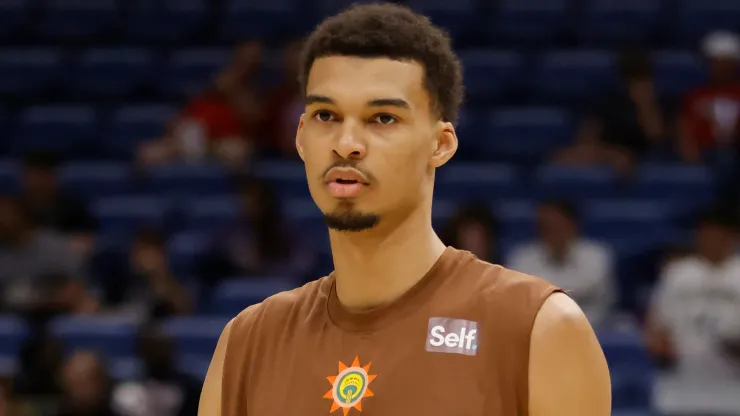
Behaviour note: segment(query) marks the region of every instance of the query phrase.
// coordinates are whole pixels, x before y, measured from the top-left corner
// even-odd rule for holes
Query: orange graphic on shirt
[[[369,375],[371,362],[364,366],[360,366],[359,356],[355,358],[351,365],[347,366],[343,362],[339,361],[338,366],[338,375],[334,376],[328,376],[327,380],[332,384],[332,388],[322,397],[328,399],[332,399],[333,403],[329,412],[330,414],[339,409],[343,409],[343,415],[346,416],[352,408],[362,411],[362,399],[374,396],[373,392],[367,386],[375,379],[376,375]]]

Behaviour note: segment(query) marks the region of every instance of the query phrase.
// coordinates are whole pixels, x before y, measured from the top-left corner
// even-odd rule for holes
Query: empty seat
[[[60,172],[60,181],[63,187],[74,194],[87,199],[96,199],[101,197],[105,197],[123,194],[132,191],[131,167],[125,164],[109,163],[76,163],[64,166]]]
[[[158,85],[159,89],[166,94],[179,96],[197,93],[206,88],[215,77],[220,69],[228,65],[231,55],[231,51],[224,49],[190,49],[175,52],[170,56]]]
[[[661,0],[594,0],[587,3],[584,15],[576,29],[580,42],[584,44],[605,43],[616,45],[632,42],[646,42],[658,27],[661,16]]]
[[[110,49],[95,49],[87,51],[79,56],[73,70],[68,73],[67,86],[71,93],[92,94],[96,96],[112,96],[116,97],[125,96],[144,84],[153,73],[154,60],[152,54],[148,50],[138,49],[112,48]]]
[[[537,204],[532,201],[524,199],[513,199],[500,202],[495,205],[495,210],[496,216],[500,223],[500,232],[502,240],[507,240],[513,245],[518,244],[535,236],[536,228],[537,208]]]
[[[0,93],[24,94],[32,94],[37,93],[49,87],[58,73],[61,63],[60,53],[52,50],[30,49],[17,50],[13,49],[0,49]]]
[[[692,46],[703,36],[709,32],[715,30],[724,30],[737,31],[739,27],[737,22],[740,22],[740,3],[734,0],[704,0],[700,1],[690,0],[684,0],[676,2],[679,3],[677,16],[675,20],[675,26],[672,31],[679,41],[683,41]]]
[[[295,282],[290,279],[275,277],[267,277],[263,278],[238,278],[226,281],[218,285],[214,292],[211,304],[210,313],[226,316],[234,316],[247,307],[260,302],[273,295],[283,291],[290,290],[296,287]]]
[[[438,172],[435,184],[435,197],[448,198],[454,198],[460,200],[474,200],[493,201],[503,198],[510,198],[520,196],[525,192],[516,168],[510,165],[496,164],[451,164]]]
[[[32,10],[32,0],[0,0],[0,38],[10,34],[27,24]]]
[[[23,344],[29,335],[29,329],[23,320],[14,316],[0,316],[0,357],[12,357],[17,355],[20,351]]]
[[[521,79],[521,72],[523,68],[521,55],[514,52],[481,49],[464,51],[460,53],[460,58],[463,65],[467,96],[467,101],[475,103],[489,103],[498,101],[518,86]]]
[[[176,350],[178,355],[197,355],[209,357],[213,355],[218,339],[225,326],[228,322],[230,318],[225,317],[221,318],[217,317],[180,317],[169,319],[163,322],[161,328],[162,332],[168,336],[174,341]]]
[[[452,2],[445,0],[409,0],[405,3],[413,9],[426,16],[428,16],[433,23],[444,28],[454,37],[465,35],[469,33],[470,28],[474,27],[477,22],[476,15],[476,8],[477,2],[473,0],[457,0]]]
[[[130,158],[140,144],[146,141],[159,138],[164,135],[166,124],[176,113],[176,109],[172,106],[153,104],[147,105],[125,106],[115,111],[111,117],[106,140],[102,145],[106,154],[115,157]]]
[[[529,93],[531,99],[539,101],[552,102],[581,102],[593,99],[595,93],[611,83],[614,78],[614,56],[610,52],[587,50],[573,50],[569,51],[553,51],[544,53],[537,61]]]
[[[135,0],[130,13],[124,25],[124,31],[127,37],[138,40],[151,41],[158,41],[162,40],[171,41],[180,40],[193,34],[202,27],[208,14],[208,5],[206,0]]]
[[[228,170],[221,165],[211,164],[173,164],[153,167],[147,171],[147,186],[150,191],[159,194],[171,193],[176,194],[194,194],[198,195],[209,194],[222,194],[231,191],[231,183]]]
[[[274,190],[280,199],[285,200],[291,198],[310,198],[305,169],[302,163],[290,162],[264,161],[255,164],[254,170],[254,174],[259,177],[272,183]]]
[[[50,326],[50,330],[53,335],[61,340],[66,351],[70,352],[80,349],[93,350],[111,357],[132,356],[135,352],[135,336],[138,323],[132,320],[118,317],[90,316],[82,317],[76,316],[74,317],[63,317],[53,320]]]
[[[612,381],[613,400],[615,408],[637,409],[650,407],[652,396],[652,374],[653,364],[642,339],[641,333],[604,332],[597,334],[609,365]]]
[[[198,262],[207,248],[210,241],[205,233],[197,231],[185,231],[176,234],[170,239],[167,248],[170,264],[175,272],[181,275],[187,275],[192,274]]]
[[[221,35],[230,40],[237,40],[266,37],[282,34],[295,29],[295,24],[300,24],[298,1],[294,0],[226,0],[226,5],[220,27]]]
[[[549,152],[569,142],[573,135],[572,122],[568,113],[559,109],[551,108],[528,107],[497,110],[488,117],[488,134],[480,144],[490,154],[512,157],[543,157]]]
[[[715,180],[710,169],[704,166],[671,165],[657,164],[649,164],[639,168],[633,194],[640,197],[647,197],[662,198],[673,201],[693,202],[695,207],[708,202],[713,198],[716,188]]]
[[[583,214],[584,230],[588,236],[610,240],[626,240],[628,246],[646,248],[637,244],[631,244],[631,240],[637,241],[641,240],[647,244],[659,242],[670,228],[669,221],[671,217],[671,212],[668,204],[645,201],[603,201],[586,204]],[[622,247],[615,247],[618,251]]]
[[[613,197],[618,191],[617,185],[618,177],[615,172],[609,169],[597,167],[580,167],[553,165],[548,165],[540,168],[536,174],[537,194],[546,197],[565,198],[578,201],[590,198],[598,198]]]
[[[19,164],[14,160],[0,160],[0,193],[8,194],[12,194],[19,190]]]
[[[82,38],[91,37],[107,33],[117,24],[118,8],[116,0],[43,0],[42,3],[40,19],[33,25],[38,33],[49,38]]]
[[[706,72],[702,60],[694,53],[689,51],[671,50],[655,52],[652,57],[655,84],[658,91],[671,97],[676,97],[688,91],[692,88],[702,83],[706,78]]]
[[[129,196],[127,197],[114,197],[99,199],[93,206],[93,210],[100,222],[100,231],[103,233],[114,233],[129,234],[143,227],[154,227],[159,228],[165,226],[165,214],[167,213],[168,205],[163,199],[154,197]]]
[[[238,218],[240,210],[240,203],[236,198],[230,197],[214,197],[210,198],[195,198],[188,202],[184,208],[185,221],[185,225],[188,229],[201,230],[210,230],[219,229],[226,226]]]
[[[499,6],[497,11],[493,14],[491,23],[487,25],[490,36],[495,40],[535,43],[552,43],[557,37],[563,33],[569,21],[569,16],[573,13],[570,9],[568,0],[503,0],[498,2]]]
[[[17,153],[23,153],[29,150],[35,150],[42,149],[56,152],[67,155],[73,155],[78,154],[91,146],[98,130],[96,114],[92,108],[77,106],[45,106],[43,107],[32,107],[22,111],[13,139],[12,149]]]

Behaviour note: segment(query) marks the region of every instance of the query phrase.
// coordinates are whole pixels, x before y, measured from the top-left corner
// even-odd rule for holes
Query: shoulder
[[[694,256],[672,261],[664,267],[661,279],[661,286],[666,287],[683,287],[691,284],[706,271],[706,264],[700,259]]]
[[[581,253],[589,256],[594,257],[606,258],[611,256],[611,248],[608,246],[599,242],[594,241],[590,240],[582,240],[576,245],[577,250]]]

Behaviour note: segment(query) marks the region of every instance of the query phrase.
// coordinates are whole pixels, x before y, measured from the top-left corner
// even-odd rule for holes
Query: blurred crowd
[[[298,284],[325,274],[331,266],[305,233],[290,226],[281,213],[281,203],[270,183],[251,175],[250,165],[266,158],[295,159],[294,137],[303,102],[297,81],[300,39],[283,44],[282,81],[266,91],[259,78],[264,52],[260,41],[247,41],[234,48],[231,60],[214,78],[208,87],[189,98],[165,127],[163,137],[144,137],[131,162],[142,176],[150,167],[178,163],[219,163],[227,169],[240,207],[236,220],[215,231],[188,271],[175,270],[168,249],[168,229],[145,225],[135,231],[132,242],[123,250],[98,242],[98,221],[89,202],[60,187],[59,171],[66,162],[56,154],[39,149],[28,153],[22,159],[22,187],[17,193],[0,196],[0,311],[20,315],[32,325],[33,333],[23,346],[16,370],[3,389],[14,415],[125,416],[195,415],[201,380],[180,372],[174,363],[175,345],[158,327],[162,319],[198,313],[202,302],[220,281],[233,277],[294,276]],[[649,53],[632,48],[621,53],[616,68],[620,80],[611,91],[593,91],[593,101],[579,110],[580,126],[570,145],[552,152],[549,164],[573,166],[607,166],[616,170],[628,185],[642,160],[707,165],[720,183],[714,203],[682,219],[693,231],[692,239],[665,246],[647,258],[653,273],[643,297],[628,309],[619,304],[616,257],[608,243],[584,236],[578,203],[559,196],[541,200],[536,214],[537,238],[505,249],[501,243],[499,222],[488,205],[478,200],[461,201],[455,215],[439,231],[446,243],[474,253],[480,258],[544,278],[569,291],[598,330],[629,326],[641,330],[649,351],[662,368],[700,378],[722,378],[740,384],[740,40],[734,32],[709,33],[699,46],[710,76],[705,83],[672,98],[658,95]],[[131,316],[141,323],[136,347],[143,364],[143,377],[134,381],[117,381],[108,374],[107,358],[92,350],[79,350],[67,355],[48,329],[48,323],[59,315]]]

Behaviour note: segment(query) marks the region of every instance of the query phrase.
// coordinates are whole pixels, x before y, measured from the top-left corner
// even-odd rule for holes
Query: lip
[[[336,198],[352,198],[358,196],[368,185],[367,180],[363,174],[357,170],[352,168],[332,168],[327,174],[325,179],[330,195]],[[345,184],[341,181],[347,181]]]
[[[339,180],[355,181],[363,186],[368,184],[367,180],[363,174],[357,170],[353,168],[348,168],[336,167],[329,170],[325,178],[327,184],[336,182]]]

